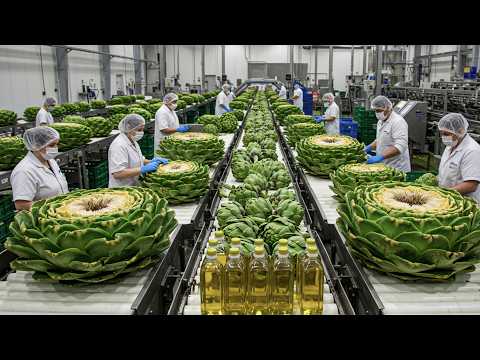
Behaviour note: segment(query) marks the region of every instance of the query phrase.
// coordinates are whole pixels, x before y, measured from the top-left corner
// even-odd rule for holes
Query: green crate
[[[5,222],[0,222],[0,243],[3,243],[7,237],[8,237],[10,233],[9,228],[9,224],[3,223]]]
[[[138,142],[141,149],[143,149],[144,146],[153,146],[154,144],[154,136],[150,134],[145,134],[139,142]]]
[[[89,188],[92,189],[99,188],[103,188],[108,186],[108,178],[109,180],[108,171],[108,161],[102,161],[97,163],[92,163],[87,166],[89,182]]]

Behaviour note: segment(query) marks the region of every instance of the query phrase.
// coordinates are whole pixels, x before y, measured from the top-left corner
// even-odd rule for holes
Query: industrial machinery
[[[419,101],[408,101],[402,100],[396,104],[393,110],[400,115],[405,119],[408,125],[409,133],[409,141],[413,142],[416,147],[423,152],[427,149],[425,149],[427,125],[427,103]]]

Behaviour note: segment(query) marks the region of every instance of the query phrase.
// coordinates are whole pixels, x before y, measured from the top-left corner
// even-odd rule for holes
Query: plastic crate
[[[350,137],[357,138],[358,136],[358,123],[353,121],[349,118],[344,119],[340,119],[340,134],[343,135],[352,136]]]
[[[1,196],[0,197],[0,215],[10,213],[8,212],[12,212],[15,210],[15,206],[13,202],[13,199],[11,195],[3,195]]]
[[[108,161],[102,161],[98,163],[92,164],[87,166],[89,182],[89,188],[92,189],[99,188],[103,188],[108,186]]]
[[[3,243],[8,236],[10,232],[9,231],[9,224],[7,225],[6,223],[2,222],[0,222],[0,243]]]

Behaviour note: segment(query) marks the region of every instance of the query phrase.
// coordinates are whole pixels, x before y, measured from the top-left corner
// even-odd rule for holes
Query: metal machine
[[[427,125],[427,103],[419,101],[408,101],[402,100],[396,104],[393,110],[400,115],[406,120],[408,124],[409,134],[409,140],[415,144],[419,146],[420,150],[425,150]]]

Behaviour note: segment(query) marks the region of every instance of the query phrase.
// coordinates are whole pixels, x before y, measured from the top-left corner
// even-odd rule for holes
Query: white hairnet
[[[389,99],[386,97],[381,95],[374,98],[371,103],[371,109],[374,110],[379,109],[388,110],[392,109],[393,105]]]
[[[178,98],[177,94],[173,93],[169,93],[165,95],[163,99],[163,103],[166,104],[171,103],[173,101],[178,100]]]
[[[56,100],[52,97],[49,97],[45,99],[44,104],[46,106],[52,106],[56,104]]]
[[[145,125],[145,120],[141,115],[135,114],[128,114],[121,120],[118,126],[118,130],[122,133],[128,133],[134,130],[140,126]]]
[[[326,93],[323,97],[324,100],[332,100],[333,102],[334,98],[334,95],[331,93]]]
[[[300,85],[299,84],[295,84],[294,87],[296,89],[300,88]]]
[[[222,87],[223,90],[230,90],[231,88],[229,84],[223,84]]]
[[[464,116],[458,113],[450,113],[440,118],[438,125],[438,129],[441,131],[447,131],[452,133],[456,135],[461,138],[466,134],[468,129],[469,125],[468,121],[466,120]]]
[[[23,136],[23,140],[25,145],[28,150],[33,151],[37,151],[47,146],[54,141],[59,140],[60,136],[58,132],[54,129],[50,127],[46,126],[39,126],[26,130]]]

